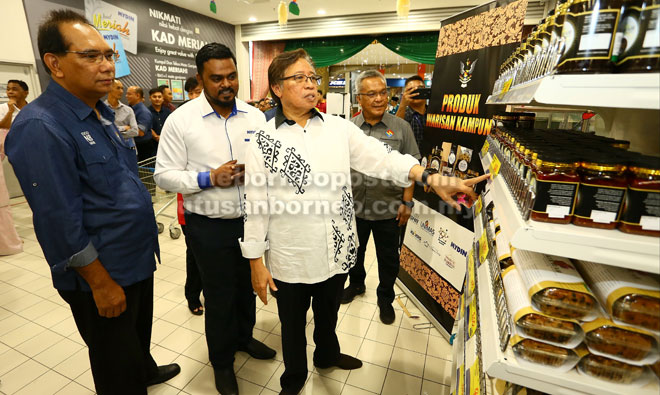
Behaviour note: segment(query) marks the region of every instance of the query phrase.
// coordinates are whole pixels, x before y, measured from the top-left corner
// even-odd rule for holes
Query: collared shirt
[[[149,106],[148,108],[151,113],[152,117],[152,128],[157,135],[160,135],[165,122],[169,116],[172,112],[167,107],[163,106],[161,107],[160,111],[156,111],[153,106]]]
[[[143,102],[139,102],[130,107],[133,109],[137,124],[138,129],[144,131],[144,136],[139,136],[134,138],[135,143],[142,143],[148,141],[152,139],[151,131],[152,127],[152,115],[150,111],[147,107]]]
[[[410,185],[408,178],[410,169],[419,162],[414,158],[394,151],[388,152],[382,143],[366,135],[351,122],[340,117],[314,112],[304,127],[284,118],[280,110],[274,119],[268,122],[265,130],[258,131],[248,150],[246,158],[246,221],[241,249],[244,257],[256,260],[266,252],[266,263],[274,279],[290,283],[319,283],[339,273],[346,273],[355,263],[358,244],[349,169],[354,168],[368,175],[391,180],[401,187]]]
[[[390,181],[373,178],[363,174],[358,171],[352,170],[353,195],[356,205],[356,217],[368,220],[381,220],[396,218],[398,208],[402,200],[403,189]],[[410,125],[405,121],[388,113],[384,113],[381,121],[372,126],[366,122],[362,113],[350,120],[368,136],[374,137],[383,143],[388,150],[395,150],[403,154],[408,154],[419,160],[421,157]]]
[[[134,148],[135,146],[134,137],[138,136],[138,128],[134,112],[131,107],[128,106],[119,101],[116,108],[111,105],[107,99],[103,102],[115,112],[115,124],[119,129],[122,136],[129,147]],[[130,129],[124,130],[123,126],[129,126]]]
[[[426,122],[426,114],[421,114],[410,107],[407,107],[405,113],[404,120],[409,123],[415,136],[418,147],[420,146],[423,139],[423,135]]]
[[[0,128],[0,162],[4,160],[4,142],[9,129],[4,128]],[[0,121],[4,118],[9,111],[8,103],[0,104]],[[15,108],[12,114],[12,122],[16,117],[21,110],[18,107],[14,106]],[[0,163],[0,167],[2,164]]]
[[[159,253],[157,228],[150,195],[138,177],[134,151],[126,146],[113,122],[115,114],[99,100],[95,107],[101,118],[97,118],[96,112],[53,80],[44,93],[22,110],[10,129],[6,143],[7,153],[33,214],[35,232],[51,270],[55,287],[61,290],[89,289],[88,283],[71,268],[91,264],[97,257],[113,279],[121,286],[127,286],[151,277],[155,268],[154,254]]]
[[[263,113],[237,98],[231,114],[226,119],[215,112],[203,94],[182,106],[169,116],[162,132],[157,155],[155,177],[157,185],[166,190],[184,194],[184,208],[191,212],[209,217],[230,219],[242,217],[243,186],[235,186],[223,188],[211,186],[210,170],[218,168],[225,163],[235,159],[241,164],[245,162],[245,151],[255,132],[264,128],[265,120]]]

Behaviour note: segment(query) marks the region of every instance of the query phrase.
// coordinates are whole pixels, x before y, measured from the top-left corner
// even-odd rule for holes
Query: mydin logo
[[[451,248],[452,248],[460,254],[466,257],[467,257],[467,251],[466,251],[460,247],[456,245],[452,242],[451,243]]]

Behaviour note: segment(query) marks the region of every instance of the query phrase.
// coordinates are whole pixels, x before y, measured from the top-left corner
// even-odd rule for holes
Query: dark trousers
[[[307,377],[307,372],[306,336],[305,329],[307,321],[306,315],[311,303],[315,324],[313,336],[316,347],[314,353],[314,365],[328,366],[336,362],[340,354],[340,346],[335,331],[341,294],[347,274],[338,274],[323,282],[314,284],[290,283],[274,280],[278,289],[276,293],[279,317],[281,322],[282,346],[285,370],[280,379],[282,388],[301,388]]]
[[[105,318],[100,316],[91,292],[79,291],[59,291],[60,295],[70,306],[79,332],[89,349],[90,364],[96,390],[99,395],[134,394],[147,394],[146,382],[157,375],[157,365],[150,353],[150,347],[153,311],[153,277],[124,288],[127,306],[126,311],[114,318]]]
[[[375,246],[376,250],[379,278],[379,284],[377,288],[377,295],[379,303],[391,304],[394,300],[394,286],[399,270],[399,260],[400,228],[396,219],[378,220],[374,221],[356,218],[356,228],[360,245],[358,249],[356,264],[349,270],[350,282],[351,285],[362,286],[365,284],[366,273],[364,265],[365,252],[370,235],[373,232]]]
[[[243,257],[237,240],[243,237],[243,219],[215,219],[186,212],[185,216],[187,240],[192,251],[200,273],[205,301],[205,329],[210,361],[214,368],[228,368],[233,366],[234,355],[238,348],[246,345],[251,340],[255,319],[256,302],[252,288],[249,261]]]
[[[142,161],[151,158],[151,157],[155,156],[155,152],[153,150],[153,145],[152,140],[147,140],[146,142],[136,143],[136,148],[138,152],[138,161]]]
[[[196,261],[188,240],[188,236],[186,234],[186,225],[181,225],[181,227],[186,245],[186,280],[184,288],[185,296],[189,306],[198,306],[200,303],[200,294],[202,291],[202,283]]]

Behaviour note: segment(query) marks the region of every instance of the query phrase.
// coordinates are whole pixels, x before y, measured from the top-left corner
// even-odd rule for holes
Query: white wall
[[[4,37],[0,42],[0,62],[34,64],[35,61],[32,49],[32,45],[22,0],[2,0],[2,12],[4,17],[0,26],[0,37]]]

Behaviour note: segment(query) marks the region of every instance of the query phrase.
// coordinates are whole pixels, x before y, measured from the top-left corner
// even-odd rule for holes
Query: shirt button
[[[37,185],[36,181],[35,183],[32,184],[34,188],[35,187],[37,186]]]

